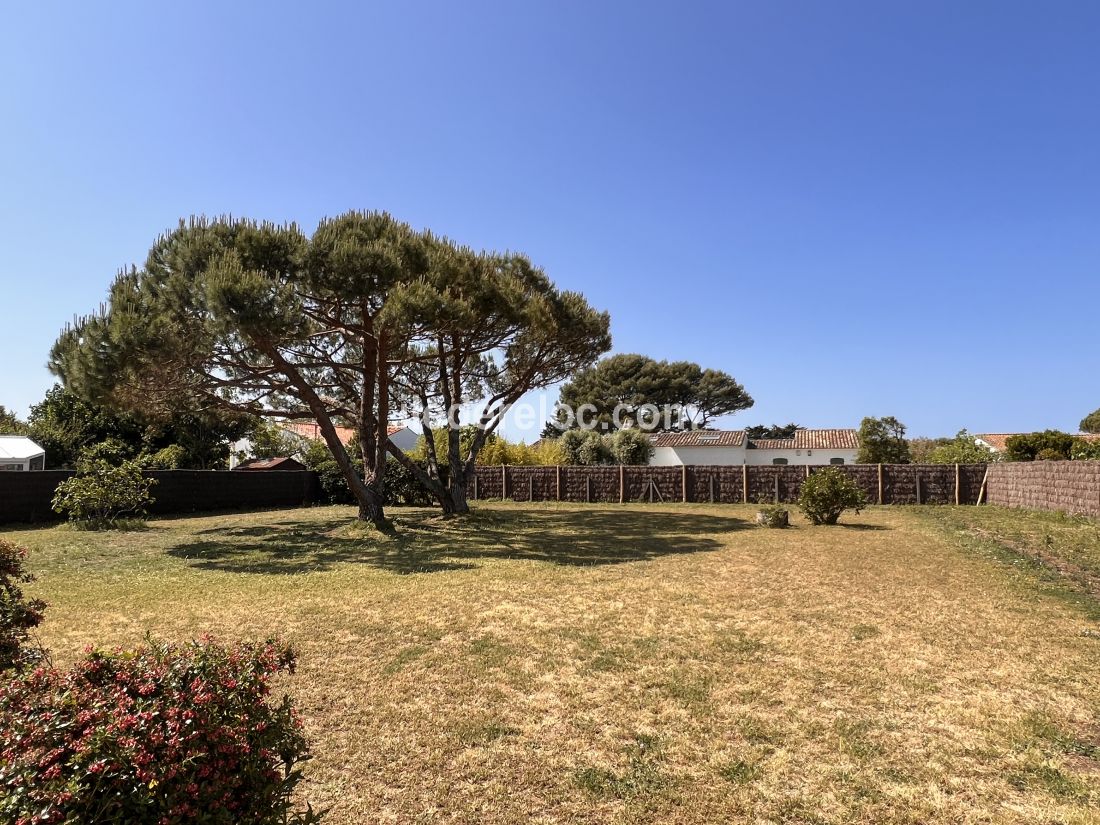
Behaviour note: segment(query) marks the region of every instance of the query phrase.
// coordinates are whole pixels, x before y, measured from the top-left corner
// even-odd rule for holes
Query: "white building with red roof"
[[[279,421],[276,425],[286,433],[297,437],[303,443],[324,440],[318,424],[311,421],[293,421],[287,422]],[[389,438],[400,449],[405,452],[412,451],[417,445],[421,434],[406,425],[394,424],[388,427]],[[246,438],[231,444],[230,455],[230,466],[233,470],[252,457],[252,443]],[[353,427],[335,426],[338,437],[346,447],[357,433]]]
[[[698,430],[683,432],[656,433],[650,436],[654,451],[650,461],[651,466],[707,465],[829,465],[850,464],[855,463],[859,448],[858,433],[853,429],[799,429],[791,438],[773,439],[750,439],[743,430],[732,431]]]

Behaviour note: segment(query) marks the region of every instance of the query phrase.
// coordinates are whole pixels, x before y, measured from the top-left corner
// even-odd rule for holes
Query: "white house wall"
[[[856,459],[857,451],[850,449],[814,449],[810,450],[778,449],[754,449],[745,451],[746,463],[750,465],[772,465],[775,458],[786,458],[789,465],[829,465],[833,458],[843,458],[845,464],[854,464]]]
[[[744,447],[656,447],[650,462],[650,466],[711,465],[740,465],[745,463],[746,451]]]
[[[829,465],[834,458],[843,458],[845,464],[855,464],[857,451],[852,449],[814,449],[810,450],[776,449],[747,449],[743,447],[655,447],[650,462],[650,466],[711,465],[772,465],[775,458],[786,458],[789,465]]]

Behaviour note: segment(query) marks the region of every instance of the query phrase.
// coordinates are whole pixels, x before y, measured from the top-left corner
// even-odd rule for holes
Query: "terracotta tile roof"
[[[859,449],[858,431],[854,429],[807,429],[797,431],[794,437],[795,447],[803,449]]]
[[[858,434],[855,429],[799,429],[791,439],[755,439],[747,440],[744,431],[720,431],[698,430],[686,432],[659,433],[649,436],[654,447],[738,447],[745,446],[750,449],[859,449]]]
[[[650,436],[651,443],[656,447],[739,447],[744,445],[745,439],[745,431],[725,431],[695,430],[686,432],[671,432],[657,433]]]
[[[749,449],[769,449],[773,450],[784,449],[820,449],[847,450],[858,449],[859,445],[857,431],[853,429],[803,429],[795,432],[793,437],[786,439],[752,439],[749,443]]]
[[[1006,443],[1008,438],[1016,434],[1012,433],[1002,433],[998,434],[975,434],[974,439],[980,439],[996,451],[1000,452],[1006,450]]]
[[[323,437],[318,424],[314,422],[288,422],[281,424],[282,428],[299,436],[314,441],[322,441]],[[356,434],[356,430],[350,427],[336,426],[335,428],[338,436],[343,444],[347,445]],[[390,425],[387,432],[391,436],[400,431],[406,429],[406,425]]]
[[[749,449],[795,449],[793,437],[788,439],[751,439],[748,444]]]

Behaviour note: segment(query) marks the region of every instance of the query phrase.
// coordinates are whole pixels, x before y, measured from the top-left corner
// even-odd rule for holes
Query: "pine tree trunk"
[[[380,529],[389,529],[389,524],[385,517],[383,501],[374,489],[363,485],[356,492],[356,497],[359,503],[358,520],[371,522],[374,526]]]
[[[453,485],[451,491],[452,506],[456,514],[468,514],[470,511],[466,493],[466,486],[464,482],[461,484]]]
[[[470,512],[466,491],[470,471],[468,467],[462,466],[456,471],[452,469],[443,503],[444,511],[453,515],[464,515]]]

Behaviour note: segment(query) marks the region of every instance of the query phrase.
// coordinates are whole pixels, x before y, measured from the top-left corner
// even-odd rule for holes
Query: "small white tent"
[[[18,471],[43,470],[45,461],[45,450],[27,437],[14,435],[0,435],[0,471]]]

